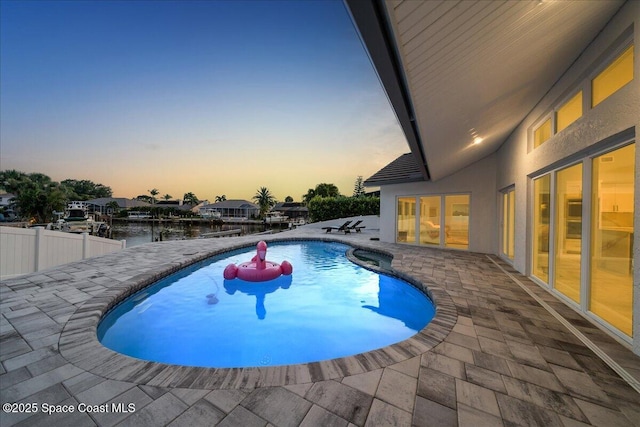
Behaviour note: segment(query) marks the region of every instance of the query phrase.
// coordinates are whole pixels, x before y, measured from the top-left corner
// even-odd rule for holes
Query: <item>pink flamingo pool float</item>
[[[230,264],[225,268],[223,275],[225,279],[229,280],[237,278],[247,281],[254,282],[258,282],[271,280],[283,275],[292,275],[293,266],[287,261],[284,261],[280,264],[266,260],[267,245],[265,241],[260,241],[257,245],[257,254],[252,258],[250,262],[245,262],[238,265]]]

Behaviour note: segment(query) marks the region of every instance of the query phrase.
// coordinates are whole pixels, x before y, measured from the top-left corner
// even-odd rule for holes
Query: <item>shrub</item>
[[[316,196],[310,200],[308,204],[309,214],[311,221],[315,222],[348,217],[370,215],[380,215],[380,199],[377,197],[347,197],[343,196],[333,197],[324,197]]]

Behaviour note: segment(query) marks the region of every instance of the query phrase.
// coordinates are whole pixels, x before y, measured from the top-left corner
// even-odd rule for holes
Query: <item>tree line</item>
[[[41,173],[25,173],[14,170],[0,171],[0,188],[14,196],[12,205],[20,217],[38,223],[48,222],[52,217],[54,211],[63,211],[68,200],[76,200],[80,201],[103,197],[111,197],[112,191],[110,187],[87,180],[66,179],[60,182],[53,181],[49,176]]]
[[[44,223],[53,219],[53,213],[63,211],[67,202],[72,200],[83,201],[99,198],[112,197],[112,189],[108,186],[87,180],[66,179],[60,182],[53,181],[49,176],[41,173],[26,173],[15,170],[0,171],[0,189],[13,195],[12,207],[20,217],[31,222]],[[369,212],[376,209],[370,201],[357,203],[342,195],[334,184],[321,182],[302,196],[303,203],[309,207],[311,216],[316,220],[331,219],[332,212],[338,213],[371,214],[358,212]],[[252,199],[260,208],[260,216],[263,217],[278,201],[267,187],[260,187]],[[158,189],[148,190],[149,195],[140,195],[135,198],[153,204],[157,203],[157,197],[160,193]],[[354,187],[353,198],[359,198],[365,195],[362,177],[358,175]],[[183,203],[197,205],[200,201],[193,192],[184,193]],[[215,196],[216,203],[227,200],[226,195]],[[169,201],[173,196],[166,193],[162,198]],[[293,197],[287,196],[284,202],[293,202]],[[379,201],[376,210],[379,214]]]

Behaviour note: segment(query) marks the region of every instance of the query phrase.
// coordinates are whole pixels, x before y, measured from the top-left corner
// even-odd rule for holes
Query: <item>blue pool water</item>
[[[352,355],[384,347],[408,338],[423,328],[433,318],[435,311],[432,302],[422,293],[406,282],[367,270],[349,261],[344,254],[350,248],[344,244],[307,241],[283,244],[270,243],[266,259],[276,262],[287,260],[293,264],[293,274],[267,282],[258,283],[222,279],[225,265],[249,260],[256,253],[254,248],[225,253],[180,271],[129,297],[107,314],[98,326],[98,338],[107,348],[139,359],[181,365],[220,368],[270,366],[312,362]]]

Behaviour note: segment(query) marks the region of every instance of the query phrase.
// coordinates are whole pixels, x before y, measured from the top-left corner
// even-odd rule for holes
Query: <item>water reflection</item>
[[[224,288],[229,295],[233,295],[237,291],[244,293],[244,294],[256,297],[256,303],[255,308],[258,319],[264,320],[266,316],[265,298],[267,294],[272,293],[280,289],[289,289],[292,282],[292,276],[288,275],[287,276],[283,275],[276,279],[264,282],[250,282],[239,279],[228,280],[224,280]]]
[[[260,224],[245,224],[241,225],[231,224],[215,224],[211,223],[191,224],[187,222],[183,223],[157,223],[152,227],[150,222],[145,223],[141,222],[132,222],[128,223],[114,223],[112,226],[112,238],[115,240],[126,240],[127,247],[135,246],[161,240],[165,241],[170,240],[186,240],[199,238],[202,234],[239,228],[242,229],[242,234],[251,234],[264,231],[264,226]]]
[[[408,327],[416,331],[421,330],[425,323],[415,315],[416,311],[420,312],[425,303],[415,298],[398,298],[398,292],[403,293],[402,286],[407,286],[406,284],[402,284],[395,279],[384,275],[379,275],[378,307],[367,305],[362,306],[383,316],[394,318],[403,322]]]

